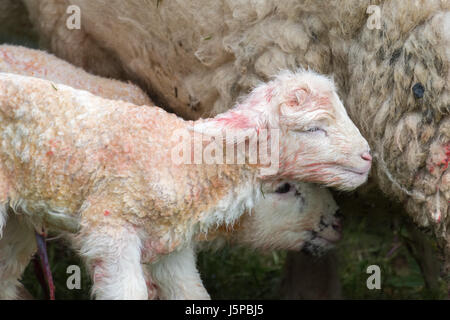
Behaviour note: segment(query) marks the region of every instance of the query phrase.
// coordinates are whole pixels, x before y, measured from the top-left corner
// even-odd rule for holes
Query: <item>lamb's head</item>
[[[234,241],[243,244],[248,244],[255,248],[274,249],[305,250],[314,254],[319,254],[333,247],[341,236],[341,223],[338,207],[329,190],[314,184],[303,183],[279,182],[277,183],[264,183],[262,187],[264,195],[255,205],[254,212],[243,217],[232,236]]]
[[[276,78],[274,87],[280,88],[279,99],[276,103],[279,109],[279,126],[282,132],[280,142],[280,170],[285,177],[300,179],[304,181],[315,182],[337,187],[341,189],[353,189],[366,181],[371,165],[371,158],[368,144],[349,117],[336,92],[333,82],[326,77],[309,72],[300,73],[283,73]]]
[[[313,72],[301,70],[297,72],[283,71],[272,80],[258,86],[233,109],[212,119],[199,123],[198,129],[205,134],[216,135],[221,131],[228,135],[230,131],[238,142],[258,135],[259,146],[264,138],[263,133],[268,135],[270,166],[274,165],[274,154],[278,155],[277,170],[261,177],[266,180],[282,179],[319,183],[345,190],[352,190],[366,181],[371,165],[371,157],[368,144],[350,118],[338,96],[334,85],[331,79]]]
[[[200,246],[207,241],[209,246],[219,247],[227,241],[237,244],[265,250],[270,249],[304,250],[313,254],[320,254],[333,247],[341,236],[341,223],[338,207],[329,190],[314,184],[283,181],[285,182],[264,182],[261,187],[264,196],[257,201],[251,213],[246,213],[232,226],[223,226],[207,235],[202,234],[198,239]]]

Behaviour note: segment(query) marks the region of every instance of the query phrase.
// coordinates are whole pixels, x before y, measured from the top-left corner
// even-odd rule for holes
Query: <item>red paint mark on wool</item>
[[[446,170],[448,168],[450,159],[450,143],[446,143],[448,144],[444,146],[445,157],[442,161],[440,165],[443,166],[443,170]]]
[[[51,150],[47,152],[46,155],[49,156],[49,157],[54,155],[53,150],[52,152]]]
[[[109,216],[110,215],[110,211],[109,210],[105,210],[104,212],[104,216]]]
[[[267,102],[271,102],[271,101],[273,97],[273,90],[275,89],[271,88],[268,88],[270,89],[267,89],[265,96],[265,98]]]
[[[309,167],[317,166],[322,165],[323,165],[326,163],[310,163],[304,166]]]
[[[245,116],[235,112],[230,112],[230,116],[229,117],[219,118],[215,121],[223,123],[227,126],[234,128],[246,128],[251,127],[251,124],[247,116]]]
[[[317,104],[322,106],[331,105],[331,103],[329,97],[325,96],[313,96],[313,99]]]
[[[4,50],[0,50],[0,53],[1,51],[5,60],[6,61],[10,64],[14,64],[14,59],[10,56],[9,55],[8,51]]]
[[[438,167],[439,172],[447,170],[449,166],[450,160],[450,143],[447,143],[443,148],[443,153],[439,153],[427,166],[428,171],[432,174],[434,171],[435,167]]]

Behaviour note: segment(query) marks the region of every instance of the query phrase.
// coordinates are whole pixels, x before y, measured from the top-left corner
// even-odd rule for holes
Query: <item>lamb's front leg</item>
[[[158,298],[168,300],[209,300],[210,296],[204,287],[198,271],[196,267],[196,255],[193,247],[188,247],[171,253],[163,257],[158,261],[148,266],[152,279],[158,288]]]
[[[148,297],[146,284],[141,262],[141,241],[136,232],[131,226],[103,225],[100,227],[81,231],[81,234],[77,236],[79,243],[81,255],[85,258],[93,279],[93,286],[92,293],[96,299],[107,300],[146,300]]]
[[[19,280],[36,250],[36,245],[33,227],[22,217],[10,212],[5,226],[0,239],[0,300],[7,299],[19,299],[23,298],[20,292],[25,290]],[[6,221],[7,214],[2,203],[0,213]]]

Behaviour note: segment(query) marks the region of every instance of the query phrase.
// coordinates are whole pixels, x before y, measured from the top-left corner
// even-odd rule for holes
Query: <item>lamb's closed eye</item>
[[[327,135],[327,131],[325,127],[319,126],[308,126],[308,127],[296,129],[294,130],[293,131],[299,134],[306,134],[321,133]]]
[[[304,131],[312,133],[313,132],[317,132],[322,131],[320,132],[326,133],[326,130],[319,127],[312,127],[307,129]]]

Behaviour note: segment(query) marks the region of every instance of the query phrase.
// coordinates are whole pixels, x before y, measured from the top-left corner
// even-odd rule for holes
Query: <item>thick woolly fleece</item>
[[[190,118],[219,113],[227,109],[242,92],[246,92],[261,79],[266,79],[282,68],[309,67],[321,73],[333,73],[351,117],[369,140],[375,157],[373,175],[381,189],[392,198],[402,202],[411,216],[420,226],[432,226],[440,238],[450,240],[450,233],[447,227],[450,221],[450,174],[448,170],[450,155],[449,34],[450,2],[438,0],[411,0],[407,1],[387,0],[329,0],[245,1],[233,0],[188,2],[184,1],[145,2],[112,0],[108,1],[67,0],[63,1],[45,0],[38,2],[25,0],[33,21],[42,36],[42,40],[55,54],[103,75],[125,73],[126,77],[138,81],[163,105],[168,106],[182,116]],[[64,10],[69,4],[79,5],[82,13],[82,30],[67,30],[64,24],[67,17]],[[82,60],[87,57],[100,61],[97,66]],[[78,47],[77,56],[73,56],[73,47]],[[85,34],[86,42],[78,41]]]

